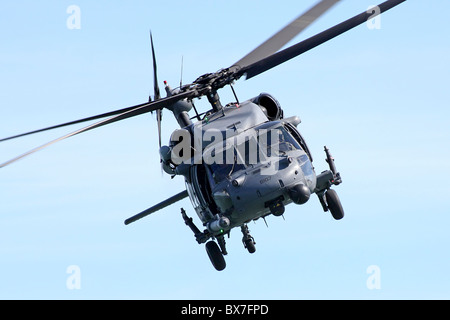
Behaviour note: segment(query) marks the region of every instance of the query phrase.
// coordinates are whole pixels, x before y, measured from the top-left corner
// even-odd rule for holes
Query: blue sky
[[[370,30],[364,25],[249,81],[241,80],[234,86],[241,101],[267,91],[281,102],[286,116],[297,115],[303,120],[299,127],[311,150],[317,172],[327,169],[322,146],[329,146],[344,181],[337,189],[347,216],[338,222],[323,211],[315,196],[304,206],[289,205],[283,218],[268,217],[268,229],[261,220],[248,225],[258,245],[253,256],[243,249],[240,230],[233,230],[228,243],[227,269],[217,273],[211,266],[203,246],[198,245],[180,215],[180,207],[195,215],[188,199],[127,227],[123,220],[184,189],[183,179],[162,176],[159,166],[156,118],[146,114],[65,140],[1,170],[0,178],[0,299],[34,299],[354,299],[446,299],[450,298],[449,259],[450,190],[448,84],[450,44],[447,14],[450,4],[443,0],[430,2],[410,0],[382,16],[380,30]],[[122,2],[116,1],[25,1],[0,3],[0,138],[11,135],[144,102],[153,88],[148,30],[153,32],[157,54],[159,78],[175,86],[180,82],[181,56],[184,61],[183,82],[188,83],[200,75],[231,65],[316,2],[314,1],[179,1],[151,3],[147,1]],[[344,0],[294,40],[299,41],[363,11],[375,2]],[[1,162],[80,127],[75,126],[0,144]],[[67,29],[68,6],[80,7],[80,29]],[[163,120],[163,139],[167,142],[177,123],[166,110]],[[67,284],[70,266],[78,266],[81,288],[70,289]],[[370,265],[379,268],[380,289],[368,289]],[[220,92],[223,103],[232,100],[231,91],[226,87]],[[197,103],[198,108],[207,107],[205,98]]]

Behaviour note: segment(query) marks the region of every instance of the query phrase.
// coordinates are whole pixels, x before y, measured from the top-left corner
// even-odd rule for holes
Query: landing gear
[[[226,245],[225,238],[225,234],[229,234],[229,231],[224,234],[216,235],[212,233],[207,229],[202,232],[196,227],[191,217],[188,217],[183,207],[181,210],[181,214],[185,223],[192,231],[198,243],[201,244],[206,243],[205,248],[208,256],[212,264],[216,270],[220,271],[224,270],[226,266],[226,262],[224,256],[227,255]],[[247,224],[244,224],[240,227],[243,234],[242,242],[249,253],[253,253],[256,251],[255,242],[254,238],[250,235],[249,230]],[[218,242],[214,241],[215,238]],[[213,240],[209,240],[212,238]]]
[[[337,171],[334,163],[334,159],[331,155],[328,148],[325,145],[324,149],[326,154],[326,161],[329,165],[330,169],[321,173],[321,174],[317,176],[317,183],[316,187],[315,192],[318,196],[323,208],[324,212],[330,211],[334,219],[339,220],[344,217],[344,211],[341,204],[340,200],[335,190],[329,188],[333,185],[338,185],[343,182],[338,171]]]
[[[224,235],[216,237],[218,244],[214,240],[209,241],[207,240],[213,237],[207,230],[201,232],[195,225],[192,218],[188,217],[184,209],[182,207],[181,213],[186,225],[192,230],[196,239],[199,244],[206,243],[205,248],[207,252],[209,258],[211,262],[216,270],[221,271],[225,269],[226,265],[224,255],[227,255],[225,240]]]
[[[339,220],[343,218],[344,216],[344,212],[339,198],[335,190],[331,189],[330,189],[326,191],[325,196],[327,204],[327,206],[332,215],[335,220]]]
[[[243,241],[244,246],[248,251],[250,253],[254,253],[256,250],[254,238],[250,235],[248,227],[245,223],[241,226],[241,230],[243,234],[242,243]]]
[[[330,211],[331,214],[335,220],[341,220],[344,216],[344,211],[339,198],[335,190],[331,189],[329,189],[324,192],[318,194],[319,199],[325,212]]]
[[[217,243],[211,240],[211,241],[207,242],[205,246],[208,256],[211,262],[216,270],[221,271],[225,269],[226,265],[226,263],[223,255],[222,252]]]

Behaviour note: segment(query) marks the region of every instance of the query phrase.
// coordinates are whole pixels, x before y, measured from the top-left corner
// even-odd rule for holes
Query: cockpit
[[[227,139],[222,143],[218,143],[209,146],[205,149],[203,157],[208,169],[211,173],[215,184],[219,183],[225,179],[231,177],[234,173],[254,167],[260,164],[266,163],[269,159],[274,158],[284,157],[292,151],[298,151],[304,155],[303,149],[300,144],[283,124],[277,124],[269,123],[253,128]]]

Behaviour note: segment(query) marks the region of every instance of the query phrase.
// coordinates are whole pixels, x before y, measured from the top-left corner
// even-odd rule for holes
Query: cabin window
[[[191,183],[186,181],[186,188],[188,192],[189,196],[190,199],[193,207],[197,210],[200,206],[198,195],[197,195],[193,186]]]
[[[221,163],[214,163],[210,165],[210,167],[212,174],[213,179],[216,184],[220,183],[222,181],[228,177],[229,177],[235,172],[242,170],[246,169],[245,168],[244,164],[240,163],[239,159],[242,159],[238,156],[236,151],[232,164],[230,161],[224,161]]]

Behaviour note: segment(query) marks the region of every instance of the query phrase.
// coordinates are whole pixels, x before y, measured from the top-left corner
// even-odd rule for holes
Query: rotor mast
[[[208,100],[210,103],[214,111],[217,112],[221,110],[222,110],[223,107],[220,101],[220,100],[219,96],[216,90],[211,89],[206,95]]]

